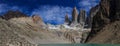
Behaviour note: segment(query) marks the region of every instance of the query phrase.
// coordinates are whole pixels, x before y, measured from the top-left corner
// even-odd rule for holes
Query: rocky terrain
[[[35,46],[35,44],[31,44],[30,42],[26,41],[26,39],[22,37],[20,37],[17,33],[17,31],[23,31],[25,30],[21,29],[17,26],[5,20],[1,19],[0,20],[0,46]]]
[[[97,33],[92,39],[87,42],[88,43],[93,43],[106,44],[104,43],[109,44],[120,44],[120,33],[119,35],[120,31],[120,21],[116,21],[116,22],[106,25],[104,28],[100,30],[101,31]]]
[[[120,27],[119,28],[120,24],[119,26],[120,21],[119,23],[120,19],[120,13],[119,15],[120,11],[119,13],[120,9],[119,5],[120,7],[119,3],[120,1],[118,0],[101,0],[100,4],[92,8],[90,14],[91,12],[90,17],[91,18],[93,19],[91,19],[92,27],[91,25],[92,28],[90,33],[86,41],[86,42],[91,43],[110,43],[108,44],[120,43],[120,40],[117,38],[120,38],[120,36],[119,35],[115,35],[116,33],[120,31],[119,29]],[[98,38],[100,39],[95,39]],[[117,37],[114,37],[115,36]]]
[[[69,19],[68,14],[66,14],[64,24],[59,25],[55,25],[49,24],[50,23],[45,24],[40,16],[36,14],[31,17],[25,14],[20,12],[21,11],[9,11],[5,14],[1,16],[0,17],[0,46],[37,46],[39,44],[49,44],[66,43],[98,43],[119,44],[120,42],[120,34],[119,36],[120,30],[120,9],[119,0],[101,0],[101,1],[97,6],[93,7],[90,11],[90,15],[87,17],[86,17],[87,15],[85,10],[80,10],[78,14],[78,12],[75,6],[73,9],[72,14],[72,20]]]
[[[82,15],[78,14],[80,15],[78,15],[76,7],[74,8],[73,9],[73,15],[72,13],[73,18],[71,22],[69,19],[67,14],[65,18],[65,23],[60,25],[45,24],[42,20],[40,16],[36,15],[34,15],[31,17],[29,17],[18,11],[9,11],[0,18],[0,44],[2,46],[37,46],[39,44],[48,44],[63,43],[84,43],[86,38],[87,38],[87,36],[89,32],[91,29],[86,28],[85,30],[84,26],[85,20],[85,12],[83,9],[80,13],[84,14]],[[78,16],[82,16],[82,17],[78,17]],[[82,18],[83,16],[84,18]],[[79,19],[79,23],[78,21]],[[23,16],[20,16],[21,15]],[[8,16],[10,17],[7,17]],[[81,22],[83,23],[80,23]]]

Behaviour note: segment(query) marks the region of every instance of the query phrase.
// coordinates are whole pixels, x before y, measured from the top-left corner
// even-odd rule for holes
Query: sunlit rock
[[[35,14],[35,15],[32,16],[32,18],[33,22],[39,25],[40,26],[45,28],[45,25],[47,24],[45,24],[40,16]]]

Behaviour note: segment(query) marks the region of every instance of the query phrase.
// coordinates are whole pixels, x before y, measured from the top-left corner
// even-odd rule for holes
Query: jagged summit
[[[33,17],[32,18],[35,23],[38,23],[38,21],[43,22],[43,21],[39,15],[35,14],[31,16]]]
[[[36,14],[34,14],[33,16],[32,14],[32,19],[34,23],[38,24],[40,26],[45,26],[45,24],[40,16]]]
[[[92,26],[91,31],[88,38],[86,42],[90,41],[88,42],[91,43],[106,43],[113,44],[116,43],[114,44],[118,43],[116,44],[120,43],[119,39],[116,38],[120,38],[120,36],[118,35],[116,35],[114,34],[117,34],[119,32],[120,24],[119,25],[120,21],[119,23],[120,19],[120,0],[101,0],[101,2],[96,6],[91,9],[90,13],[91,23],[92,23],[91,28]],[[117,36],[115,38],[114,35]]]
[[[79,13],[79,15],[76,8],[77,7],[74,7],[72,13],[72,20],[70,24],[70,26],[75,27],[84,27],[86,22],[86,17],[87,15],[85,10],[81,9]]]
[[[69,24],[70,22],[68,15],[69,14],[66,14],[65,18],[65,22],[64,20],[65,24]]]
[[[77,23],[78,12],[76,8],[77,7],[74,7],[72,13],[72,23]]]
[[[79,14],[78,17],[78,23],[80,23],[83,27],[85,25],[86,17],[86,11],[81,9]]]
[[[18,11],[14,11],[10,10],[9,11],[0,17],[3,19],[8,20],[12,18],[24,17],[28,17],[29,16],[25,14],[17,10]]]

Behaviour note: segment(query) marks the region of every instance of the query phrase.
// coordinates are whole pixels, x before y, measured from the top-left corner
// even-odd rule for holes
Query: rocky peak
[[[76,7],[74,7],[72,13],[72,20],[73,24],[75,22],[77,22],[78,13]]]
[[[103,27],[105,27],[103,26],[109,23],[110,23],[110,17],[109,19],[110,15],[109,17],[110,7],[110,1],[108,0],[101,0],[100,4],[99,4],[91,9],[90,13],[90,17],[91,21],[90,19],[92,26],[92,30],[95,30],[93,29],[98,30],[101,29]],[[98,29],[96,29],[96,28],[97,28]]]
[[[89,39],[92,37],[94,37],[96,33],[100,31],[102,29],[103,29],[104,26],[110,23],[110,17],[109,19],[110,15],[109,17],[110,13],[110,0],[101,0],[101,2],[90,10],[90,17],[89,15],[90,19],[90,24],[89,24],[91,28],[91,30],[90,34],[88,38]]]
[[[41,26],[45,26],[45,24],[40,16],[36,14],[35,13],[32,17],[33,22],[40,25]]]
[[[78,22],[83,26],[84,26],[86,19],[86,11],[84,10],[80,10],[80,12],[78,16]]]
[[[110,6],[110,0],[101,0],[100,4],[102,9],[103,9],[104,13],[106,13],[106,16],[109,16]]]
[[[102,29],[107,25],[114,22],[114,21],[119,20],[120,20],[120,0],[101,0],[100,4],[99,4],[91,9],[90,16],[92,23],[92,29],[89,36],[89,41],[90,39],[90,38],[94,37],[97,33],[101,31],[101,29]]]
[[[35,15],[32,16],[33,21],[36,23],[39,21],[42,21],[41,17],[35,14]]]
[[[68,15],[69,14],[66,14],[65,19],[65,23],[69,24],[70,22]]]
[[[11,10],[9,11],[0,17],[6,20],[8,20],[12,18],[24,17],[28,17],[29,16],[19,11],[13,11]]]

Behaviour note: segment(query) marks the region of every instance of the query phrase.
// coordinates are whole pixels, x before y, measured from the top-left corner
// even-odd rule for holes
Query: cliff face
[[[86,11],[81,9],[79,13],[79,15],[77,10],[76,7],[74,7],[72,13],[72,21],[69,20],[71,19],[69,19],[67,14],[65,17],[65,23],[68,23],[68,26],[75,27],[79,27],[80,28],[85,26],[86,20],[86,15],[87,17]]]
[[[19,34],[20,32],[19,31],[24,31],[25,29],[23,29],[19,27],[17,25],[15,25],[7,21],[0,18],[0,46],[36,46],[37,45],[26,40],[25,38],[22,37],[22,36],[19,36]],[[19,33],[18,33],[19,32]],[[25,32],[24,32],[25,33]]]
[[[82,25],[83,27],[85,24],[86,18],[87,14],[86,16],[86,11],[84,10],[80,10],[80,12],[78,16],[78,23]]]
[[[97,6],[93,7],[90,11],[90,17],[89,15],[90,19],[90,23],[93,25],[90,25],[92,29],[91,34],[90,32],[90,37],[94,36],[94,34],[95,34],[103,28],[106,24],[110,23],[110,17],[109,19],[110,15],[109,17],[110,7],[110,1],[108,0],[101,0],[101,1]]]
[[[72,13],[72,21],[73,23],[77,23],[78,12],[76,8],[77,7],[74,7]]]
[[[104,44],[120,44],[120,33],[119,35],[120,31],[120,21],[114,21],[116,22],[106,25],[103,29],[99,30],[101,31],[97,33],[96,36],[95,36],[91,39],[88,41],[87,42],[87,43],[91,43]]]
[[[119,13],[120,9],[120,4],[119,6],[120,1],[118,0],[101,0],[100,4],[99,4],[91,9],[90,16],[90,18],[93,18],[91,19],[92,29],[89,35],[88,40],[88,41],[92,39],[96,36],[97,36],[97,33],[99,36],[99,32],[101,32],[103,28],[105,28],[106,25],[113,23],[116,21],[119,21],[120,19],[120,14],[119,16],[120,11]],[[110,28],[112,28],[111,26]],[[106,30],[107,30],[107,29],[106,28]],[[103,29],[103,31],[104,31],[104,30]],[[106,33],[106,35],[107,35],[107,34]],[[100,35],[100,37],[101,37],[101,36]],[[97,40],[96,39],[96,41],[97,41]],[[91,43],[92,43],[92,42],[91,41]]]

